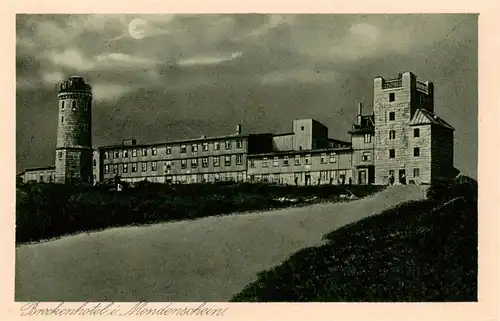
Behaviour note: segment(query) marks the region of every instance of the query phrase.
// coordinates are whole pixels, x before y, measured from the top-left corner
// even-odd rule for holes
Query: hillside
[[[424,199],[424,190],[418,186],[395,186],[353,202],[327,203],[246,214],[221,216],[145,226],[114,228],[98,232],[84,233],[48,242],[19,246],[16,250],[16,300],[29,301],[228,301],[256,278],[258,272],[269,269],[281,263],[294,253],[304,248],[321,245],[323,235],[330,231],[386,210],[402,202]]]

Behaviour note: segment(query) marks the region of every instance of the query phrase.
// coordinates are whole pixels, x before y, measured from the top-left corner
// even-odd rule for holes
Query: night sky
[[[196,137],[233,134],[237,123],[242,123],[243,133],[290,132],[293,119],[313,117],[329,127],[329,137],[350,140],[347,132],[355,121],[358,101],[364,102],[367,114],[373,110],[373,77],[395,78],[399,72],[412,71],[420,81],[433,81],[435,85],[435,113],[455,127],[455,166],[467,175],[477,178],[477,69],[478,59],[477,36],[477,15],[452,14],[400,15],[244,15],[17,15],[16,74],[16,139],[17,173],[28,167],[48,166],[54,164],[57,123],[57,82],[74,75],[82,76],[93,88],[93,146],[119,143],[125,138],[136,138],[139,142],[149,143]],[[134,18],[146,22],[129,32],[129,24]]]

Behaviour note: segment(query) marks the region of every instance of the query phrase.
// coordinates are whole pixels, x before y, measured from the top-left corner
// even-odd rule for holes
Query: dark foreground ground
[[[325,236],[326,244],[301,250],[280,265],[259,274],[258,279],[233,298],[234,302],[243,301],[263,302],[280,301],[298,302],[325,301],[357,302],[434,301],[477,301],[477,255],[478,251],[477,200],[477,187],[475,181],[457,181],[449,186],[434,186],[428,191],[429,199],[403,203],[380,214],[330,232]]]

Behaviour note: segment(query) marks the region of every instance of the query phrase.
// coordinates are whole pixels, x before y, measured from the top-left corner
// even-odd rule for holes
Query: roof
[[[46,166],[44,167],[40,167],[28,168],[26,169],[21,173],[20,174],[27,172],[33,171],[46,170],[55,170],[55,166]]]
[[[352,149],[350,145],[349,147],[329,148],[320,149],[302,150],[300,151],[296,150],[280,151],[276,151],[265,153],[252,154],[248,154],[247,157],[252,157],[273,156],[285,155],[296,154],[312,154],[323,153],[334,152],[351,151]]]
[[[155,146],[173,144],[188,143],[193,142],[206,141],[219,140],[231,138],[245,138],[250,136],[254,136],[256,134],[233,134],[229,135],[210,137],[202,137],[187,139],[179,140],[175,140],[162,142],[143,144],[127,145],[123,145],[123,141],[121,144],[108,145],[96,147],[100,150],[104,149],[123,148],[137,148]]]
[[[427,124],[436,125],[447,128],[453,130],[455,129],[451,126],[451,125],[444,121],[444,120],[433,113],[427,110],[423,109],[417,109],[417,110],[414,114],[411,121],[410,122],[410,126],[420,125]]]

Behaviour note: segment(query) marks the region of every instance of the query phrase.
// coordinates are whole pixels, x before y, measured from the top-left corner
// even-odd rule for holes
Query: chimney
[[[362,118],[362,114],[363,104],[360,102],[358,106],[357,124],[359,126],[361,126]]]
[[[237,124],[236,129],[236,134],[239,135],[241,134],[241,124]]]

